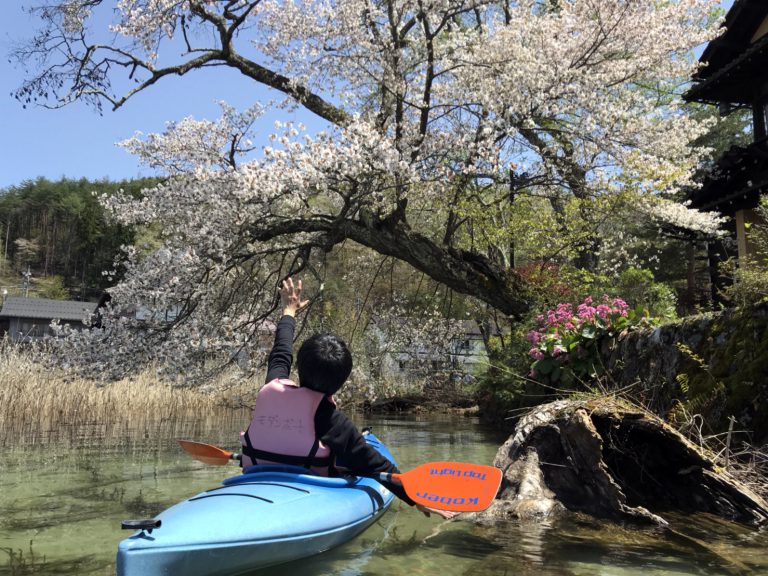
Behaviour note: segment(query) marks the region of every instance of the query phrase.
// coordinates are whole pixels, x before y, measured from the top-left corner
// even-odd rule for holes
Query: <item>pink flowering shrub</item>
[[[553,383],[569,384],[576,380],[586,381],[602,373],[601,352],[607,350],[623,332],[638,326],[655,324],[644,309],[631,310],[624,300],[604,295],[598,304],[589,296],[574,311],[571,303],[559,303],[556,308],[537,317],[538,327],[528,333],[527,338],[532,346],[528,353],[533,359],[530,376],[538,380]]]

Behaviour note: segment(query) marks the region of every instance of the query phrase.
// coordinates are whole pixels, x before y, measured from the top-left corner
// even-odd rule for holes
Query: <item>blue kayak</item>
[[[165,510],[154,519],[160,527],[141,530],[119,543],[117,557],[117,576],[231,576],[320,553],[348,541],[363,531],[386,511],[395,496],[375,480],[361,477],[327,478],[307,474],[305,469],[293,466],[258,465],[250,468],[243,474],[224,480],[222,485],[196,495]],[[390,451],[370,432],[366,437],[368,443],[393,462]]]

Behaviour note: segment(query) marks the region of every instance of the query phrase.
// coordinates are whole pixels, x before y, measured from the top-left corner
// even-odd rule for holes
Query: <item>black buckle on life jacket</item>
[[[322,458],[305,456],[293,456],[275,453],[246,446],[243,446],[241,451],[244,455],[249,457],[255,461],[259,459],[278,463],[298,466],[308,468],[312,466],[317,467],[326,467],[331,465],[333,460],[332,456]]]
[[[153,529],[160,528],[162,521],[158,519],[133,519],[131,520],[123,520],[121,523],[121,529],[140,530],[144,530],[151,534]]]

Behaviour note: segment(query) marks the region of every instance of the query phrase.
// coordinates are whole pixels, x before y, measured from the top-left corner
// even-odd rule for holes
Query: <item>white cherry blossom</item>
[[[662,198],[691,185],[692,173],[706,152],[690,146],[709,126],[681,112],[681,94],[696,65],[690,51],[718,34],[717,0],[590,0],[497,2],[476,0],[121,0],[114,4],[114,43],[107,45],[90,39],[91,7],[107,0],[54,0],[60,12],[38,10],[54,39],[66,38],[69,53],[46,52],[45,59],[65,58],[55,74],[35,76],[17,92],[20,97],[37,92],[62,104],[78,99],[121,108],[137,93],[151,90],[167,76],[203,73],[207,66],[223,66],[283,93],[294,107],[302,107],[328,121],[327,130],[315,134],[284,120],[272,127],[259,126],[266,102],[239,113],[224,104],[221,120],[185,118],[168,124],[163,134],[136,135],[122,145],[169,178],[139,198],[118,196],[102,199],[119,221],[156,231],[159,250],[128,249],[122,279],[112,292],[114,305],[98,338],[140,333],[133,348],[127,335],[118,347],[128,359],[149,357],[182,365],[184,357],[251,346],[262,322],[275,308],[274,288],[282,275],[315,270],[318,256],[346,239],[403,260],[447,286],[477,296],[501,312],[518,316],[527,310],[528,298],[504,251],[511,242],[507,217],[515,198],[538,198],[551,204],[546,219],[556,226],[578,217],[593,235],[607,231],[590,207],[593,198],[638,195],[634,217],[713,235],[722,221]],[[146,320],[125,320],[130,306],[156,311]],[[178,312],[170,324],[152,319],[171,309]],[[135,82],[120,93],[122,71]]]

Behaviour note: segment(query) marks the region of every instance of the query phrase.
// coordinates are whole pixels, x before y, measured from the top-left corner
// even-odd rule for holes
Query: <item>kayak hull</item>
[[[252,540],[236,543],[210,544],[204,547],[190,545],[170,548],[136,549],[124,548],[118,553],[117,570],[118,576],[159,575],[220,576],[241,574],[262,568],[295,560],[321,553],[343,544],[363,532],[379,515],[361,520],[357,524],[343,527],[327,533],[301,537],[260,541]]]
[[[374,479],[356,477],[342,478],[325,478],[304,474],[304,469],[288,466],[255,466],[238,476],[226,479],[220,486],[196,495],[167,509],[156,517],[162,525],[151,531],[140,531],[118,544],[117,576],[201,576],[234,575],[324,552],[357,536],[384,513],[393,500],[393,495]],[[392,456],[373,434],[367,434],[367,441],[390,460]]]

